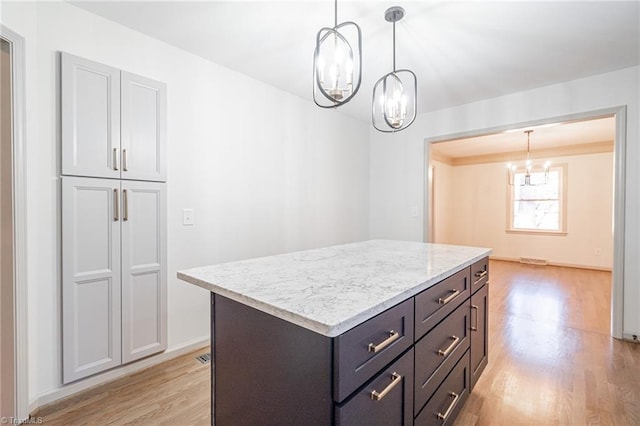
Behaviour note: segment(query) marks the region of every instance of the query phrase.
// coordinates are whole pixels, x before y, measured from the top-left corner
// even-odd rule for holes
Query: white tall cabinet
[[[62,200],[62,310],[63,382],[67,383],[165,350],[167,342],[166,195],[166,86],[162,83],[62,52],[61,59]]]
[[[68,175],[158,181],[166,181],[166,84],[69,54],[61,53],[61,89],[62,175]]]

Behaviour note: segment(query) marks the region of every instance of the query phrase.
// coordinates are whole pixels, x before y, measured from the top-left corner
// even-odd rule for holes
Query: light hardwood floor
[[[640,344],[614,340],[609,336],[610,320],[611,274],[607,272],[490,261],[489,363],[458,418],[455,425],[640,425]]]
[[[490,316],[489,333],[490,355],[489,364],[456,421],[456,426],[467,425],[640,425],[640,344],[618,341],[609,337],[611,273],[567,268],[531,266],[493,260],[490,265]],[[45,408],[35,415],[43,416],[44,425],[209,425],[209,367],[196,361],[194,356],[207,351],[202,350],[151,368]]]
[[[210,424],[210,387],[209,364],[201,364],[195,357],[207,352],[209,348],[190,353],[126,377],[122,378],[45,407],[34,415],[43,419],[43,424],[47,426],[118,425],[165,425],[169,426],[204,425]]]

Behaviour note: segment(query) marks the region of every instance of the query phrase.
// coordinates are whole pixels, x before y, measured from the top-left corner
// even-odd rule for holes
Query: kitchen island
[[[489,249],[401,241],[373,240],[178,271],[178,277],[211,292],[212,392],[212,422],[219,426],[253,424],[267,425],[440,424],[452,422],[487,361],[486,329]]]

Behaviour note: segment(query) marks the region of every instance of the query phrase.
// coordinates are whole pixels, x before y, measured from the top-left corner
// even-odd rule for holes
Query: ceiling
[[[392,26],[384,20],[384,10],[398,4],[406,10],[405,18],[397,24],[397,66],[414,70],[418,79],[418,112],[422,113],[637,65],[640,61],[640,2],[584,1],[470,1],[462,2],[447,0],[399,1],[360,1],[339,1],[338,6],[338,22],[352,20],[362,28],[363,60],[363,79],[360,91],[350,103],[341,107],[340,111],[365,121],[370,121],[370,107],[373,85],[378,78],[392,69]],[[316,33],[321,27],[333,25],[333,1],[237,1],[72,1],[74,5],[306,99],[312,100],[312,58]]]
[[[610,142],[612,147],[615,134],[615,117],[604,118],[539,126],[511,130],[504,132],[431,144],[431,152],[444,157],[455,158],[471,157],[481,155],[498,154],[508,152],[526,152],[527,142],[527,136],[523,131],[528,130],[534,130],[530,137],[531,152],[542,150],[559,148],[577,145]]]

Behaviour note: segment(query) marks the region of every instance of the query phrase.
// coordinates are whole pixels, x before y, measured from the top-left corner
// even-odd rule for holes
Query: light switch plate
[[[190,209],[185,208],[184,210],[183,208],[183,217],[182,221],[183,225],[194,225],[194,210],[189,208]]]

